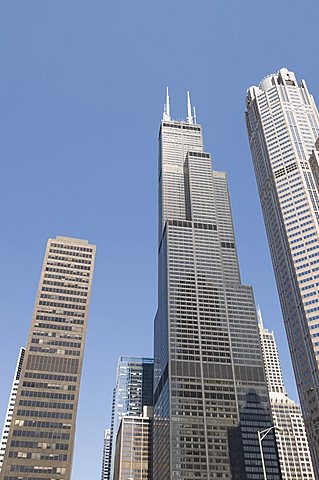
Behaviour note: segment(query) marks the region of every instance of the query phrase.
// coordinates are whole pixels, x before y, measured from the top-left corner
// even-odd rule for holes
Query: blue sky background
[[[213,154],[213,168],[228,172],[241,271],[243,283],[254,285],[256,302],[262,306],[266,326],[275,330],[289,394],[297,398],[254,177],[244,122],[245,93],[248,86],[259,83],[261,78],[285,66],[307,81],[309,88],[319,102],[317,37],[319,10],[318,0],[272,0],[262,3],[251,0],[161,0],[156,2],[148,0],[125,1],[117,0],[2,0],[0,4],[0,96],[1,220],[0,255],[1,273],[0,406],[0,422],[4,417],[19,347],[26,343],[47,237],[59,235],[85,238],[97,244],[97,256],[78,416],[73,480],[100,479],[103,433],[103,428],[109,424],[112,391],[117,360],[120,355],[152,356],[153,318],[156,310],[157,276],[157,138],[166,84],[170,87],[172,117],[178,119],[186,117],[185,91],[190,89],[199,120],[204,126],[205,149]]]

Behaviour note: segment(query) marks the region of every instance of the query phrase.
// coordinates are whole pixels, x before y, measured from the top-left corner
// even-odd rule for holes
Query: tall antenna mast
[[[189,124],[193,124],[193,120],[191,104],[190,95],[189,91],[187,91],[187,121]]]
[[[196,110],[194,105],[193,110],[193,116],[194,124],[197,124]]]
[[[169,91],[167,86],[166,89],[166,100],[164,104],[163,120],[171,120],[170,111],[170,106]]]
[[[258,304],[257,311],[258,324],[263,328],[263,322],[261,310],[260,306]]]

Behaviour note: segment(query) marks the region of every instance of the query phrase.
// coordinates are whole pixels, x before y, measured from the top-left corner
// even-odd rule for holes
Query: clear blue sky
[[[89,239],[97,244],[96,266],[79,407],[73,480],[98,480],[100,476],[103,428],[109,424],[112,389],[118,355],[152,355],[153,318],[156,310],[157,268],[157,135],[166,85],[170,86],[173,118],[186,117],[185,91],[189,89],[197,109],[198,121],[204,125],[205,148],[212,153],[214,168],[228,171],[242,278],[243,282],[254,286],[256,301],[262,306],[265,324],[275,330],[289,393],[296,399],[296,394],[254,177],[244,122],[245,90],[264,76],[284,66],[295,71],[299,79],[304,78],[319,103],[318,40],[319,4],[317,0],[269,0],[263,3],[252,0],[163,0],[157,1],[85,0],[3,0],[0,4],[0,81],[1,235],[0,240],[1,288],[0,312],[3,335],[0,340],[0,420],[3,420],[18,350],[26,341],[47,238],[58,234]]]

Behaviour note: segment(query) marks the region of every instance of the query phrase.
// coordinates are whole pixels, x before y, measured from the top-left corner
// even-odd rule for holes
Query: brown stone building
[[[96,247],[84,240],[62,237],[48,240],[23,366],[2,468],[0,476],[0,480],[70,480],[78,400],[88,313]]]
[[[116,442],[114,480],[152,480],[152,407],[143,407],[143,416],[122,416],[121,423],[118,432]]]

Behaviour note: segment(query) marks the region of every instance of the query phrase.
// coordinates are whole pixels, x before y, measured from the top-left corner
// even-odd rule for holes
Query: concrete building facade
[[[314,480],[315,478],[308,442],[303,417],[299,406],[293,400],[289,398],[284,385],[279,356],[274,334],[264,327],[260,310],[258,311],[259,320],[259,330],[267,382],[269,393],[274,424],[280,429],[276,429],[276,436],[280,462],[282,476],[283,480]]]
[[[314,100],[304,80],[298,84],[295,74],[283,67],[277,74],[270,75],[261,81],[260,85],[248,88],[246,103],[247,107],[246,118],[249,139],[255,172],[282,311],[298,389],[316,476],[319,479],[319,281],[319,216],[318,159],[319,114]]]
[[[114,480],[152,480],[152,407],[143,407],[143,415],[137,416],[122,416],[117,435],[115,449],[115,459]]]

